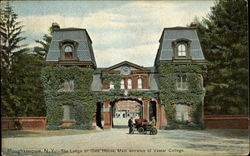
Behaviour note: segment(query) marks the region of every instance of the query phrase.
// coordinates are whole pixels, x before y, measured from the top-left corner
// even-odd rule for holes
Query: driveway
[[[100,156],[107,155],[138,155],[171,156],[175,155],[179,156],[196,155],[231,155],[233,156],[245,154],[249,151],[249,147],[248,134],[247,130],[198,130],[194,131],[186,130],[160,130],[157,135],[144,135],[136,133],[132,135],[127,133],[128,129],[114,129],[110,130],[106,130],[99,133],[82,134],[76,135],[61,136],[39,137],[8,138],[2,138],[2,149],[5,155],[61,155],[79,155],[77,156],[86,155],[96,155]]]

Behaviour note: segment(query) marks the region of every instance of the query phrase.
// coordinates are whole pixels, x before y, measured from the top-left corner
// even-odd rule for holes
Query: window
[[[176,83],[177,87],[177,90],[187,90],[188,89],[187,80],[186,76],[178,76]]]
[[[68,52],[73,52],[73,48],[71,46],[67,45],[64,50],[66,54]]]
[[[178,56],[186,56],[186,46],[183,44],[179,44],[178,47]]]
[[[63,121],[67,121],[74,120],[74,110],[72,105],[63,105]]]
[[[179,38],[172,42],[172,46],[174,54],[173,59],[182,60],[192,59],[191,55],[190,54],[190,46],[192,41],[188,39],[184,38]]]
[[[113,81],[110,81],[110,89],[114,89],[114,85]]]
[[[73,59],[73,47],[69,45],[67,45],[64,47],[64,51],[65,59]]]
[[[122,79],[120,83],[120,87],[121,89],[125,89],[124,83],[124,79]]]
[[[142,78],[138,78],[137,82],[138,84],[138,89],[142,89]]]
[[[60,92],[73,92],[75,87],[74,86],[74,80],[70,80],[68,81],[64,81],[64,82],[61,86],[61,88],[57,91]]]
[[[128,89],[132,89],[132,79],[129,78],[128,81]]]
[[[71,40],[64,40],[59,42],[60,54],[60,58],[58,59],[63,60],[78,60],[77,54],[78,42]]]
[[[187,121],[188,119],[188,106],[187,105],[177,104],[176,107],[176,120],[181,121]]]

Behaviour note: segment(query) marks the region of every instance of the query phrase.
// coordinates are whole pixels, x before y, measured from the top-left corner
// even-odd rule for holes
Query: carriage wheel
[[[151,135],[156,135],[158,133],[156,128],[152,128],[152,130],[150,132]]]
[[[138,128],[138,132],[141,134],[145,133],[144,132],[144,131],[143,127],[139,127],[141,128]]]

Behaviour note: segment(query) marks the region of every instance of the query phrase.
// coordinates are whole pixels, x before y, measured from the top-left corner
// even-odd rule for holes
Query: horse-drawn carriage
[[[135,122],[133,126],[134,130],[136,130],[141,134],[147,134],[148,131],[150,135],[156,135],[157,133],[157,128],[156,130],[155,125],[153,125],[145,119],[135,119]]]

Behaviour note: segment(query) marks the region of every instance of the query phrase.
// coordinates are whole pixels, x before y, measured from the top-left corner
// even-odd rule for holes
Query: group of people
[[[129,134],[132,134],[133,130],[134,122],[133,121],[133,117],[132,117],[128,120]],[[154,127],[156,124],[155,117],[152,117],[152,119],[149,123],[150,125]]]

